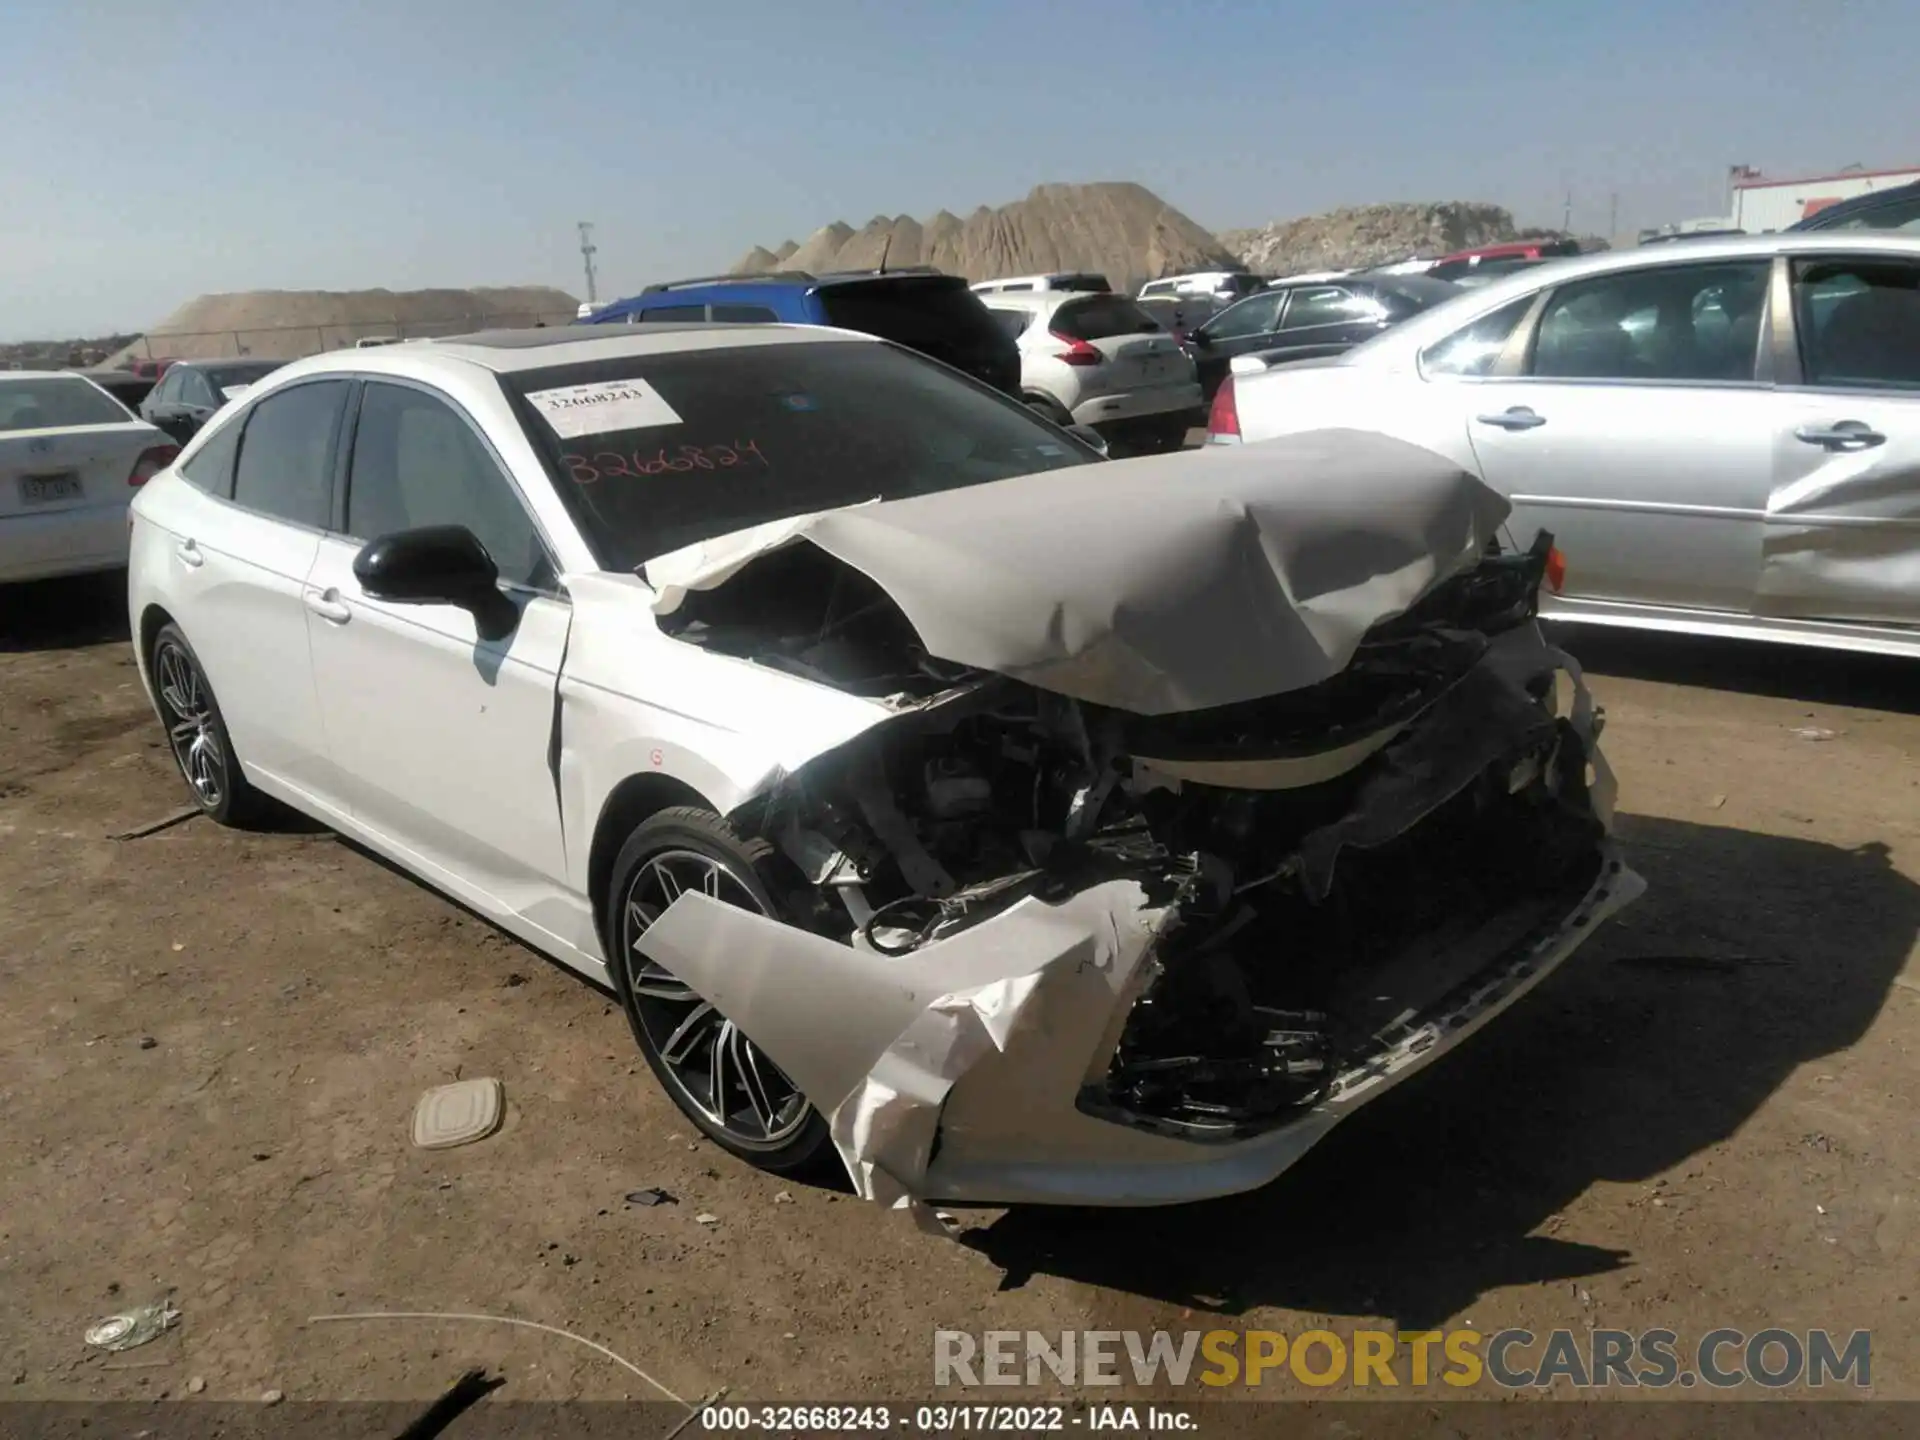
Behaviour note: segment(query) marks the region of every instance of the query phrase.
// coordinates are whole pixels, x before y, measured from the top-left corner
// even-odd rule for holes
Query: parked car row
[[[1235,374],[1214,397],[1209,438],[1238,444],[1332,426],[1352,425],[1406,439],[1469,469],[1512,501],[1514,533],[1553,532],[1567,557],[1566,580],[1547,613],[1569,620],[1818,645],[1920,658],[1920,240],[1842,226],[1654,246],[1552,262],[1459,296],[1334,359]]]

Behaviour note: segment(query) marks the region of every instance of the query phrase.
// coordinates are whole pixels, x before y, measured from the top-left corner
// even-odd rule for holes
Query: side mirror
[[[482,639],[497,640],[512,632],[518,619],[518,609],[498,589],[498,569],[479,539],[463,525],[426,526],[379,537],[364,546],[352,562],[355,576],[368,598],[404,604],[451,604],[473,613]]]
[[[1211,338],[1204,329],[1195,329],[1188,332],[1187,337],[1188,342],[1196,346],[1203,347],[1210,346],[1212,342]]]
[[[1097,431],[1089,426],[1081,424],[1067,426],[1067,432],[1105,458],[1110,454],[1107,440]]]

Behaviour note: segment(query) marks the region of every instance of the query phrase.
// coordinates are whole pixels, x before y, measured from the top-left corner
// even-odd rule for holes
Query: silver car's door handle
[[[1862,422],[1851,420],[1840,420],[1828,426],[1810,425],[1797,428],[1794,436],[1803,442],[1831,449],[1866,449],[1886,443],[1886,436]]]
[[[1529,430],[1545,425],[1546,419],[1527,407],[1517,406],[1502,412],[1476,416],[1478,423],[1513,431]]]
[[[182,563],[191,568],[197,568],[204,564],[205,557],[192,539],[186,539],[176,546],[176,555]]]
[[[325,592],[309,589],[304,592],[303,597],[307,608],[329,622],[338,625],[347,623],[352,617],[351,607],[339,599],[337,590],[329,589]]]

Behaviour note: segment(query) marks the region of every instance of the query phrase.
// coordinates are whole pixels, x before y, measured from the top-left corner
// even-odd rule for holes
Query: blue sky
[[[1044,180],[1136,179],[1214,230],[1377,200],[1478,199],[1506,205],[1525,223],[1558,223],[1570,187],[1576,229],[1604,231],[1615,191],[1622,229],[1719,211],[1729,162],[1785,173],[1920,162],[1920,113],[1912,97],[1920,8],[1909,0],[1611,0],[1347,0],[1346,4],[1017,0],[712,0],[673,6],[637,0],[7,0],[0,28],[0,339],[142,327],[206,290],[549,283],[582,293],[575,220],[597,221],[604,297],[661,277],[725,268],[752,244],[800,238],[828,221],[1006,203]]]

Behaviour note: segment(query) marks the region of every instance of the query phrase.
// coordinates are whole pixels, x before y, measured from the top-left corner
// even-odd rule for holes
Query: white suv
[[[1168,276],[1146,283],[1137,294],[1139,299],[1190,294],[1209,295],[1223,306],[1265,289],[1267,282],[1262,277],[1245,272],[1227,271],[1210,271]]]
[[[1152,315],[1127,296],[1099,293],[987,293],[982,301],[1019,348],[1022,388],[1027,404],[1061,425],[1088,425],[1118,447],[1146,450],[1177,449],[1191,426],[1200,423],[1201,393],[1193,361]]]
[[[972,283],[970,289],[977,294],[987,295],[1014,292],[1111,292],[1112,286],[1104,275],[1087,272],[1054,272],[1045,274],[990,279]]]

